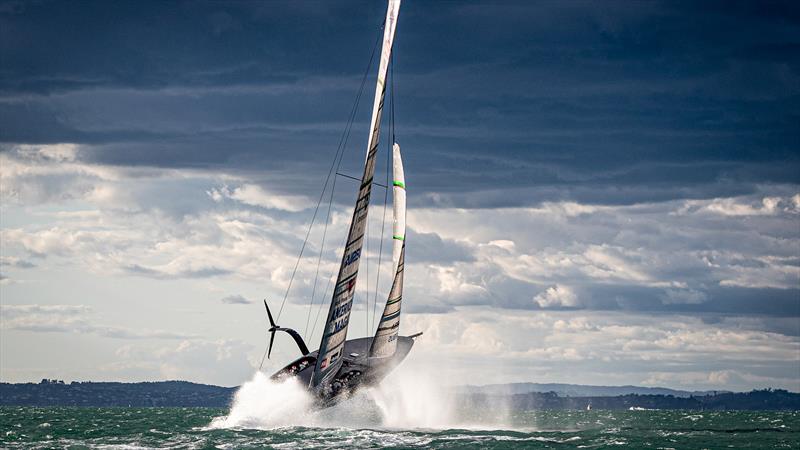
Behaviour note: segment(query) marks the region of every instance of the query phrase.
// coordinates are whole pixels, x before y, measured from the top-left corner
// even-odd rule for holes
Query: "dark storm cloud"
[[[474,257],[467,246],[452,240],[443,239],[438,235],[434,233],[420,233],[413,230],[413,228],[408,228],[406,235],[406,242],[413,242],[414,246],[419,248],[414,253],[415,262],[422,263],[440,262],[449,263],[463,261],[474,261]]]
[[[478,2],[472,3],[408,2],[403,8],[395,55],[398,138],[403,146],[407,167],[418,202],[469,207],[513,206],[561,199],[618,204],[747,194],[759,183],[797,183],[800,170],[800,56],[800,8],[791,2],[747,3],[694,3]],[[306,194],[330,161],[382,19],[383,5],[314,3],[48,2],[6,2],[0,10],[2,71],[0,75],[0,140],[9,143],[71,142],[89,145],[82,158],[112,164],[286,171],[310,179],[277,188]],[[347,160],[357,167],[363,151],[363,127],[355,127]],[[366,123],[369,105],[364,100],[356,120]]]
[[[657,313],[736,314],[746,315],[759,314],[777,317],[800,316],[800,306],[797,302],[800,291],[796,289],[738,288],[712,287],[693,297],[688,295],[671,299],[663,289],[637,286],[611,286],[596,284],[591,286],[591,297],[586,301],[589,308],[603,310],[616,310],[645,311]]]
[[[373,29],[361,25],[377,23],[379,6],[347,8],[324,4],[310,4],[239,2],[129,2],[109,3],[100,1],[77,4],[50,1],[36,2],[11,2],[2,3],[2,49],[5,65],[10,68],[2,77],[4,92],[48,93],[89,87],[116,86],[141,88],[245,84],[292,80],[300,73],[316,74],[350,70],[361,57],[357,52],[336,54],[330,50],[341,47],[357,33]]]

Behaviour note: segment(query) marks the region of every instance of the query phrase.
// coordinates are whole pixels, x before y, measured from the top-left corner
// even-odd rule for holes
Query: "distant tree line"
[[[0,382],[0,405],[37,406],[82,406],[105,407],[111,406],[156,407],[162,406],[179,407],[225,407],[229,405],[236,388],[230,388],[179,381],[129,383],[109,382],[74,382],[67,384],[53,380],[43,380],[40,384],[28,383],[13,384]]]
[[[67,384],[59,380],[44,379],[39,383],[0,383],[0,406],[67,406],[114,407],[229,407],[237,387],[230,388],[180,381],[128,383],[110,382],[72,382]],[[465,393],[456,397],[463,407],[490,408],[500,402],[516,410],[554,409],[559,410],[581,410],[590,405],[592,409],[639,409],[730,410],[800,410],[800,394],[778,389],[767,389],[741,393],[724,392],[715,394],[681,397],[670,395],[643,395],[633,394],[614,396],[562,396],[554,392],[532,392],[508,395]]]
[[[671,395],[644,395],[632,394],[616,396],[584,396],[576,397],[560,396],[554,392],[542,393],[533,392],[506,396],[498,396],[478,394],[463,396],[460,400],[465,406],[476,407],[486,407],[497,403],[498,399],[504,398],[513,410],[531,410],[550,409],[561,410],[598,409],[616,410],[627,409],[670,409],[693,410],[800,410],[800,394],[778,389],[766,389],[742,393],[732,393],[728,392],[701,396],[679,397]]]

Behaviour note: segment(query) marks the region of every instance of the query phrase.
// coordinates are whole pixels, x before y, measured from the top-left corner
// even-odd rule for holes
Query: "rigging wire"
[[[309,342],[312,338],[317,325],[320,314],[324,305],[324,302],[320,301],[314,323],[311,328],[311,334],[308,338]],[[330,219],[331,210],[332,206],[335,184],[336,180],[334,178],[333,186],[330,194],[326,224]],[[324,292],[321,298],[323,299],[326,297],[332,283],[335,272],[335,268],[328,277],[328,283]],[[337,164],[337,171],[341,164],[344,153],[342,153]],[[309,308],[307,319],[307,323],[311,314],[313,303]],[[345,243],[347,238],[345,236]]]
[[[314,323],[311,328],[311,333],[309,336],[308,340],[311,341],[314,335],[319,317],[322,310],[323,303],[321,302],[318,308]],[[323,297],[324,298],[326,297],[331,285],[332,285],[333,281],[332,279],[334,274],[332,273],[328,280],[328,283],[324,292]]]
[[[333,162],[334,163],[338,174],[355,119],[363,92],[368,74],[373,62],[376,50],[380,41],[380,32],[374,46],[367,66],[362,77],[359,88],[346,125],[340,138],[336,153]],[[327,212],[316,270],[312,292],[311,302],[309,307],[305,329],[303,334],[307,335],[311,313],[314,303],[315,295],[324,247],[327,234],[328,225],[330,218],[336,182],[336,177],[334,177],[331,188]],[[325,187],[323,189],[323,196],[327,185],[328,179],[326,179]],[[325,295],[321,298],[324,299]]]
[[[268,351],[268,345],[265,349],[263,356],[262,354],[261,362],[259,367],[259,371],[261,371],[262,368]]]
[[[305,249],[318,214],[335,166],[337,176],[339,171],[358,109],[366,80],[383,33],[383,23],[382,21],[371,53],[370,58],[362,78],[357,95],[348,120],[339,141],[338,147],[325,181],[307,231],[280,307],[276,318],[280,319],[283,310]],[[311,297],[304,334],[308,334],[308,327],[315,297],[321,263],[327,232],[327,227],[330,219],[336,182],[335,175],[331,187],[326,218],[315,275],[315,279]],[[313,337],[324,302],[320,301],[317,313],[308,340]],[[323,300],[327,295],[333,280],[332,272],[322,296]],[[263,365],[268,350],[264,350],[259,371]],[[367,283],[367,313],[369,310],[369,288]],[[386,198],[384,204],[384,223],[385,219]],[[376,298],[378,288],[376,282]],[[387,173],[387,186],[388,184],[388,171]]]
[[[372,64],[379,39],[378,37],[373,48],[371,56],[366,70],[362,78],[361,84],[348,121],[341,137],[337,151],[325,180],[324,186],[317,204],[306,234],[301,250],[295,265],[277,316],[276,321],[280,319],[287,298],[290,290],[309,237],[323,198],[335,166],[338,172],[338,165],[334,165],[339,157],[339,166],[341,162],[340,152],[343,155],[346,144],[357,110],[369,69]]]
[[[311,231],[324,195],[325,190],[333,169],[333,164],[328,174],[324,187],[317,204],[302,245],[301,250],[291,275],[289,283],[282,301],[281,306],[277,315],[277,320],[280,320],[284,306],[290,290],[305,248],[307,244]]]
[[[336,164],[336,173],[339,173],[345,150],[347,146],[354,121],[363,91],[364,86],[375,55],[375,53],[381,38],[383,29],[383,24],[381,24],[377,38],[372,50],[369,62],[362,77],[361,84],[354,104],[354,108],[351,112],[351,116],[346,127],[346,131],[343,135],[344,140],[340,144],[342,151],[338,156],[338,161]],[[308,338],[309,342],[312,339],[322,310],[325,303],[321,301],[318,308],[314,323],[311,328],[311,333]],[[336,181],[335,176],[329,198],[326,225],[330,220],[334,192]],[[328,279],[328,284],[321,298],[325,299],[332,283],[334,272],[332,272]],[[313,307],[313,297],[312,302],[309,308],[307,319],[307,326]],[[347,237],[342,242],[346,243]]]

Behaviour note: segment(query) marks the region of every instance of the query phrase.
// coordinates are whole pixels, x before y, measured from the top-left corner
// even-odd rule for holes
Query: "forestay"
[[[393,211],[394,215],[393,234],[393,267],[394,278],[388,298],[369,352],[369,357],[385,357],[392,356],[396,350],[399,327],[403,286],[406,216],[406,195],[404,174],[399,145],[395,143],[393,149]]]
[[[400,4],[400,0],[389,0],[384,29],[383,41],[374,101],[364,170],[345,248],[319,350],[319,355],[311,381],[312,387],[319,387],[325,381],[336,374],[341,364],[357,278],[367,220],[369,202],[379,141],[381,117],[384,101],[387,70],[390,58]]]

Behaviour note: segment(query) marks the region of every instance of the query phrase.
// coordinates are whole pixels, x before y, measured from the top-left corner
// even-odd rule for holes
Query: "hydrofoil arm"
[[[302,354],[306,355],[310,353],[304,341],[298,332],[292,329],[277,326],[274,321],[266,301],[264,299],[264,303],[270,323],[270,327],[268,331],[270,334],[270,339],[267,359],[271,355],[271,351],[273,346],[275,334],[276,331],[283,331],[290,335],[294,340]]]

